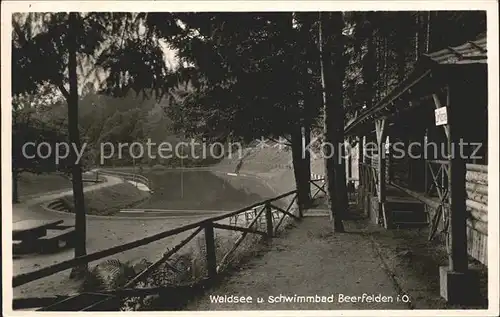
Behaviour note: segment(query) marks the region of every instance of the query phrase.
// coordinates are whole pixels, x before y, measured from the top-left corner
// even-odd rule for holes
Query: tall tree
[[[68,112],[69,137],[69,141],[76,149],[80,150],[81,148],[78,124],[78,89],[77,66],[77,13],[69,13],[68,30],[68,39],[67,43],[68,51],[69,94],[67,98]],[[75,209],[75,229],[76,233],[75,240],[75,257],[86,256],[86,216],[82,177],[82,169],[80,163],[77,162],[75,152],[72,152],[73,156],[71,160],[73,162],[71,170],[72,177],[73,197]],[[72,276],[83,276],[87,270],[87,265],[74,268],[72,272]]]
[[[342,159],[344,146],[344,114],[342,97],[343,95],[343,82],[345,75],[344,38],[343,34],[344,24],[343,12],[319,12],[319,19],[320,26],[319,31],[319,41],[321,56],[321,72],[323,91],[324,123],[324,145],[326,185],[329,207],[333,224],[333,229],[337,232],[344,232],[343,218],[348,207],[346,183],[345,166]]]

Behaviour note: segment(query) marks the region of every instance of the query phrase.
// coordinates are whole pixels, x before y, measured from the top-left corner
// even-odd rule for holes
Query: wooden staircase
[[[66,212],[70,212],[69,208],[65,202],[65,201],[61,199],[57,199],[47,204],[47,208],[58,211]]]
[[[389,219],[390,223],[389,226],[395,228],[424,227],[428,225],[428,217],[423,203],[411,197],[403,197],[399,196],[387,196],[384,208],[384,219]]]
[[[402,228],[423,227],[427,226],[429,222],[425,208],[424,203],[409,195],[400,189],[391,185],[387,185],[387,192],[386,201],[384,207],[384,211],[385,227],[396,228]],[[387,219],[391,222],[387,225]]]

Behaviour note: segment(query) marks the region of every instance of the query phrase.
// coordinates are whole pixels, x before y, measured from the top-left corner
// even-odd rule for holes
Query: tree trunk
[[[69,18],[68,46],[69,56],[68,64],[69,78],[68,118],[69,134],[69,140],[71,144],[80,150],[81,146],[80,141],[78,125],[78,88],[76,66],[77,68],[76,51],[77,47],[75,30],[76,26],[76,13],[70,13]],[[82,177],[82,171],[80,162],[76,162],[76,153],[72,152],[72,179],[73,195],[75,210],[75,229],[76,233],[75,240],[75,248],[74,253],[76,258],[86,255],[86,220]],[[73,268],[70,277],[81,278],[87,272],[87,264]]]
[[[15,169],[13,169],[12,174],[12,203],[14,204],[19,203],[18,182],[18,178],[19,174],[17,170]]]
[[[298,126],[291,134],[292,161],[297,191],[297,195],[299,211],[302,216],[302,211],[307,205],[307,194],[310,189],[309,184],[304,176],[304,163],[302,147],[302,134]]]
[[[429,11],[427,12],[426,29],[426,53],[429,53],[430,47],[430,34],[431,12]]]
[[[311,189],[310,185],[311,175],[311,154],[306,148],[311,141],[311,136],[310,123],[307,121],[304,127],[304,132],[302,149],[304,152],[303,165],[304,165],[303,169],[304,173],[304,182],[307,183],[307,190],[305,191],[306,207],[309,207],[311,203]]]
[[[368,34],[367,43],[367,51],[364,58],[363,63],[362,73],[363,79],[363,83],[365,87],[366,97],[365,104],[368,109],[372,108],[376,89],[375,84],[377,77],[377,72],[376,45],[373,32],[374,34],[373,28],[371,23],[371,19],[373,19],[373,13],[368,12],[367,15],[367,20],[368,20],[366,33]]]
[[[415,61],[417,61],[420,53],[420,46],[419,48],[420,40],[420,13],[418,12],[416,12],[415,19],[415,41],[414,39],[415,45]]]
[[[347,191],[345,179],[345,164],[342,163],[341,150],[343,146],[344,128],[344,115],[342,98],[343,82],[345,75],[345,62],[343,54],[344,46],[344,40],[342,32],[344,26],[343,15],[340,11],[333,13],[320,13],[320,20],[319,36],[321,59],[321,72],[323,93],[324,113],[324,145],[326,185],[329,207],[331,214],[331,219],[333,223],[334,231],[340,232],[345,231],[342,220],[344,212],[347,208]]]

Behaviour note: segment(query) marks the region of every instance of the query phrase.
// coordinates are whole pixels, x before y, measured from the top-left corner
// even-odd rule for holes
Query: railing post
[[[363,170],[364,150],[364,143],[365,139],[362,135],[358,135],[358,163],[357,161],[358,167],[358,181],[357,196],[357,200],[358,206],[361,206],[361,203],[363,187],[365,186],[363,176]]]
[[[298,207],[299,214],[298,217],[301,218],[303,217],[303,211],[304,207],[300,205]],[[297,194],[298,196],[298,193]],[[297,199],[298,201],[298,198]]]
[[[212,222],[207,222],[204,227],[205,238],[206,246],[206,257],[208,277],[211,278],[216,276],[217,272],[216,256],[215,243],[215,238],[213,224]]]
[[[429,193],[428,182],[429,166],[430,163],[425,159],[424,160],[424,194],[431,194]]]
[[[392,226],[391,212],[385,212],[386,190],[386,159],[385,144],[387,131],[386,126],[386,122],[385,117],[376,121],[376,132],[378,148],[378,175],[377,179],[378,187],[377,195],[378,193],[379,211],[379,216],[383,219],[384,223],[384,227],[389,228]]]
[[[273,227],[272,210],[271,205],[270,203],[266,203],[265,210],[266,208],[265,212],[267,228],[267,234],[268,238],[271,238],[273,235]]]

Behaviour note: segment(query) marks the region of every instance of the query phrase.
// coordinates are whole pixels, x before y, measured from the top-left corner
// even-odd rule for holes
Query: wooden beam
[[[386,228],[390,227],[393,219],[390,219],[389,214],[384,213],[384,206],[386,199],[386,175],[385,171],[386,165],[385,141],[386,135],[386,122],[385,117],[376,121],[376,130],[378,149],[378,191],[379,211],[379,215],[384,220],[384,224]]]
[[[455,151],[454,156],[450,155],[449,178],[450,210],[450,230],[451,238],[450,240],[449,267],[451,271],[460,272],[466,272],[468,268],[467,245],[466,222],[467,217],[466,204],[466,161]],[[449,140],[448,144],[449,154],[452,153],[451,148],[459,144],[461,136],[465,127],[463,123],[464,119],[459,111],[465,107],[460,99],[460,93],[456,86],[451,89],[448,86],[447,93],[447,98],[450,102],[447,106],[453,105],[453,109],[448,107],[448,117]]]
[[[347,153],[347,176],[348,180],[352,178],[352,152],[350,147],[349,149],[349,153]]]
[[[55,295],[57,296],[45,297],[23,298],[14,298],[13,301],[13,305],[12,305],[14,310],[33,308],[46,307],[69,298],[71,296],[65,295],[63,296],[59,295]]]
[[[474,47],[483,53],[487,53],[487,49],[482,47],[476,43],[472,41],[468,41],[467,43],[468,43],[472,46]]]
[[[273,231],[274,227],[273,221],[271,204],[270,203],[266,204],[265,212],[267,232],[267,236],[268,238],[272,238],[274,230]]]
[[[208,277],[211,278],[215,277],[217,274],[216,251],[214,230],[213,222],[207,222],[204,228],[205,236],[206,254],[206,258]]]
[[[389,129],[387,137],[389,146],[388,148],[387,161],[386,166],[387,170],[386,175],[387,173],[387,183],[390,183],[393,177],[393,169],[391,165],[392,165],[392,158],[391,160],[392,154],[392,146],[390,146],[391,142],[390,129]]]
[[[223,224],[215,223],[214,222],[213,227],[217,229],[221,229],[237,231],[249,233],[259,234],[262,235],[266,235],[266,233],[258,230],[251,229],[247,227],[235,226]]]
[[[358,142],[358,163],[357,161],[358,167],[358,181],[359,179],[358,188],[358,200],[360,200],[361,196],[359,192],[361,188],[365,187],[364,186],[364,183],[362,175],[363,175],[362,166],[364,159],[364,148],[365,140],[364,136],[360,135],[358,137],[359,141]]]
[[[431,70],[429,69],[415,79],[409,82],[407,84],[405,80],[405,86],[401,88],[398,87],[376,105],[360,114],[357,119],[352,122],[345,127],[345,133],[348,134],[357,126],[363,123],[364,120],[376,114],[381,109],[385,107],[387,103],[389,103],[394,100],[399,98],[413,86],[425,77],[430,74],[431,74]]]
[[[463,59],[463,54],[462,54],[452,47],[448,46],[447,49],[450,51],[460,59]]]
[[[290,211],[290,210],[292,207],[297,198],[297,194],[295,194],[293,198],[290,202],[287,208],[286,207],[286,211]],[[283,216],[278,223],[274,229],[274,232],[278,232],[277,231],[282,222],[284,221],[285,217],[286,216]],[[314,199],[314,196],[313,197]]]
[[[271,208],[274,209],[275,209],[295,219],[299,220],[300,218],[293,214],[288,211],[285,210],[281,208],[271,204]]]
[[[466,167],[468,171],[472,171],[479,172],[488,173],[488,167],[487,165],[479,164],[466,164]]]
[[[385,122],[386,122],[385,118],[383,118],[375,121],[376,128],[376,132],[377,142],[380,143],[382,142],[382,138],[384,137],[385,129]]]
[[[326,183],[322,184],[324,185],[320,187],[313,181],[310,182],[321,191],[326,194],[326,190],[324,188]]]

